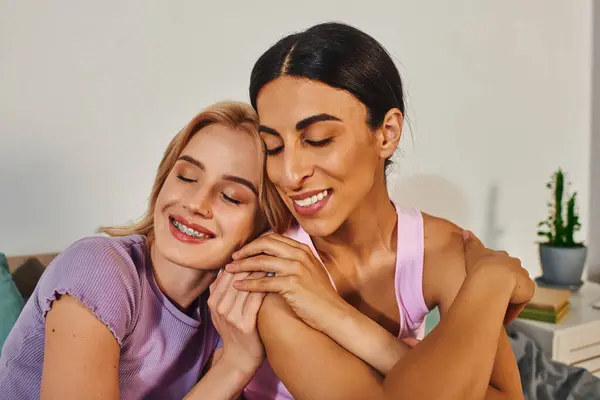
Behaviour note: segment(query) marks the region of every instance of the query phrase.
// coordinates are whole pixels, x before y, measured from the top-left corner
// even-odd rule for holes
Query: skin
[[[155,238],[151,246],[151,256],[156,279],[163,293],[182,310],[187,310],[215,279],[218,269],[228,262],[232,253],[257,234],[256,227],[264,226],[256,192],[261,172],[260,147],[248,133],[235,131],[219,125],[210,125],[192,137],[162,187],[154,210]],[[73,297],[63,296],[54,302],[46,318],[45,349],[41,393],[41,399],[119,399],[118,371],[120,355],[119,345],[107,327],[94,316],[91,311]],[[256,330],[256,316],[264,295],[256,293],[239,292],[231,287],[234,276],[224,271],[210,288],[209,304],[213,321],[222,337],[224,346],[215,353],[209,370],[186,398],[191,399],[232,399],[238,396],[264,358],[264,351]],[[170,231],[170,217],[175,215],[202,226],[215,233],[215,237],[202,243],[189,244],[177,240]],[[247,278],[249,274],[236,276],[235,279]]]
[[[467,276],[447,316],[423,342],[410,351],[386,330],[347,303],[342,301],[323,274],[323,270],[308,247],[278,235],[272,235],[253,242],[238,252],[235,258],[251,260],[258,253],[273,255],[270,262],[264,262],[262,269],[277,275],[267,279],[254,279],[239,283],[236,287],[253,292],[269,292],[261,310],[268,307],[259,318],[259,327],[271,365],[296,399],[326,398],[331,399],[478,399],[495,396],[495,392],[490,392],[488,385],[500,332],[502,316],[516,317],[514,313],[507,313],[507,304],[522,304],[530,300],[534,291],[534,285],[518,260],[510,257],[506,253],[486,249],[475,237],[463,238]],[[435,377],[435,386],[422,379],[425,375]],[[385,376],[384,380],[359,359],[364,361]],[[302,348],[304,352],[295,352],[294,348]],[[319,352],[307,351],[314,348]]]
[[[400,319],[394,287],[397,217],[388,195],[384,177],[384,160],[394,153],[401,137],[403,117],[398,109],[389,110],[380,129],[373,130],[368,127],[366,107],[350,94],[318,82],[290,77],[281,77],[269,83],[260,91],[257,102],[261,125],[260,132],[268,150],[267,173],[283,200],[311,239],[335,284],[338,296],[325,287],[323,275],[313,272],[309,284],[297,277],[302,266],[314,272],[319,262],[290,248],[295,246],[274,235],[251,243],[235,255],[236,263],[228,269],[233,272],[262,270],[277,273],[277,277],[236,284],[237,288],[253,291],[260,290],[279,293],[279,298],[267,297],[259,315],[259,327],[269,360],[275,371],[296,398],[360,398],[377,388],[378,377],[371,368],[358,360],[342,356],[344,351],[321,334],[336,337],[335,327],[313,311],[319,303],[324,310],[333,310],[329,319],[344,322],[344,316],[354,312],[339,302],[340,297],[350,306],[383,328],[389,339],[382,339],[381,354],[387,349],[388,356],[369,361],[367,353],[339,335],[337,342],[366,355],[362,358],[384,375],[409,353],[407,346],[389,338],[398,334]],[[461,229],[448,221],[424,214],[425,259],[422,291],[428,308],[439,306],[444,327],[438,330],[452,336],[451,310],[467,276]],[[488,324],[491,330],[478,354],[489,354],[490,343],[494,351],[489,358],[455,369],[463,374],[471,370],[476,383],[447,372],[436,378],[445,392],[418,393],[426,398],[468,398],[485,393],[486,398],[521,398],[520,380],[516,363],[500,320]],[[295,211],[292,196],[326,188],[331,195],[325,206],[314,216],[303,216]],[[457,362],[456,348],[432,355],[419,372],[436,371],[431,363],[445,357]],[[474,298],[487,298],[481,287],[469,282],[467,293]],[[355,315],[350,325],[363,327],[369,324]],[[264,253],[286,261],[286,266],[265,259]],[[323,392],[323,376],[329,377],[328,386],[336,389],[332,392]],[[475,329],[473,322],[464,322],[456,331]],[[398,392],[410,399],[410,390],[407,386]],[[453,312],[465,318],[470,314],[459,308]],[[422,343],[416,347],[426,354],[430,346]],[[520,276],[520,282],[530,289],[529,279]],[[510,258],[505,254],[503,262],[511,264]],[[520,267],[510,272],[522,275]],[[381,337],[382,332],[369,327]],[[340,320],[331,317],[337,312]],[[440,341],[434,334],[432,342]],[[280,355],[285,349],[285,361]]]

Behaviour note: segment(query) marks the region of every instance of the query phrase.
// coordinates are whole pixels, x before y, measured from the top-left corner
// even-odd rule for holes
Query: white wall
[[[246,99],[250,68],[261,52],[282,35],[322,20],[341,20],[356,25],[380,39],[400,63],[407,87],[413,140],[407,134],[397,172],[391,177],[391,191],[397,201],[420,204],[424,209],[452,219],[482,235],[490,245],[504,248],[521,257],[534,273],[538,270],[535,243],[536,222],[545,217],[545,180],[559,164],[568,171],[576,189],[585,193],[589,190],[591,1],[530,0],[490,1],[346,1],[343,7],[334,2],[307,0],[287,11],[285,2],[109,1],[97,2],[0,0],[0,250],[10,254],[60,250],[80,236],[92,234],[100,224],[120,223],[142,214],[158,161],[169,139],[201,108],[217,99]],[[582,195],[580,208],[584,218],[588,213],[588,199]]]
[[[590,173],[590,206],[588,222],[589,226],[588,235],[588,242],[589,246],[588,255],[588,278],[596,281],[600,283],[600,7],[596,4],[593,8],[594,21],[593,24],[593,59],[592,90],[591,146],[590,147],[591,164]]]

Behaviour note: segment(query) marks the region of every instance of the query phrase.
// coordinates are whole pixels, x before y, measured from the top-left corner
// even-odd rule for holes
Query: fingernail
[[[231,263],[227,264],[225,267],[226,271],[230,271],[233,267],[233,264]]]
[[[463,230],[462,232],[463,240],[465,240],[470,239],[471,235],[471,232],[467,230]]]

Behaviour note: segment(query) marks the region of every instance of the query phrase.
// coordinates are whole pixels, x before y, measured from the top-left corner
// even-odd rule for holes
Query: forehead
[[[195,134],[184,148],[182,154],[188,155],[203,163],[208,173],[213,172],[220,175],[231,175],[243,178],[255,184],[257,188],[260,179],[262,154],[257,139],[247,132],[240,130],[234,130],[218,124],[212,124],[202,129]]]
[[[257,109],[261,124],[273,127],[289,125],[311,116],[324,113],[332,115],[346,121],[357,118],[365,120],[366,109],[362,103],[351,94],[343,90],[329,86],[321,82],[295,77],[284,76],[271,81],[261,89],[257,97]]]

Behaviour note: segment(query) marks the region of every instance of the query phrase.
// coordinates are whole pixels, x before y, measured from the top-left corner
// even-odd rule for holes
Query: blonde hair
[[[252,136],[260,143],[263,154],[263,161],[262,172],[259,185],[259,201],[268,223],[271,228],[280,233],[284,232],[291,224],[292,219],[291,215],[272,184],[267,178],[264,160],[265,146],[258,133],[258,118],[253,108],[248,104],[241,102],[228,101],[214,104],[206,108],[192,119],[170,142],[159,165],[149,200],[148,209],[141,219],[133,224],[117,227],[100,227],[99,232],[114,236],[123,236],[137,234],[146,236],[149,241],[153,241],[154,227],[153,214],[159,194],[169,174],[183,150],[193,136],[207,126],[214,124],[219,124],[231,129],[246,132]]]

